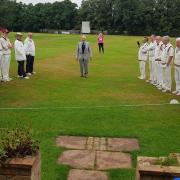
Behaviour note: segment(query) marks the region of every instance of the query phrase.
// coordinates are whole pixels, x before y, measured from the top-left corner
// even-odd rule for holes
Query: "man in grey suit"
[[[80,65],[80,69],[81,77],[83,77],[87,78],[88,76],[88,63],[89,59],[92,60],[92,51],[89,43],[87,42],[86,41],[86,36],[84,35],[82,35],[81,40],[81,42],[79,42],[77,48],[76,59],[79,60]]]

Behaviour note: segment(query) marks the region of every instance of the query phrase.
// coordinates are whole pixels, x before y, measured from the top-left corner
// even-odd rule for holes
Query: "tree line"
[[[91,21],[91,29],[98,30],[98,31],[105,30],[112,34],[127,34],[131,35],[160,34],[166,34],[176,36],[180,35],[180,0],[110,0],[83,0],[81,7],[78,8],[77,4],[73,3],[69,0],[65,0],[60,2],[48,3],[39,3],[35,5],[31,4],[27,5],[22,3],[18,3],[14,0],[0,0],[0,26],[9,28],[10,30],[17,31],[29,31],[38,32],[42,29],[50,29],[77,30],[81,28],[81,21]]]

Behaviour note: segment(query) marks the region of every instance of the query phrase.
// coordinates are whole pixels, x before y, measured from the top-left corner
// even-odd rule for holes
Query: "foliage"
[[[0,140],[0,163],[2,163],[8,158],[21,157],[30,156],[37,153],[39,149],[39,142],[35,140],[33,140],[31,131],[29,129],[23,128],[18,128],[10,130],[6,129],[1,129],[0,132],[1,137]]]
[[[49,3],[32,5],[32,4],[27,5],[10,0],[0,0],[0,26],[7,27],[14,31],[31,31],[38,32],[42,29],[64,29],[68,30],[73,29],[80,29],[81,21],[87,20],[91,22],[92,29],[99,30],[107,30],[111,33],[127,33],[133,35],[142,35],[149,34],[153,33],[162,35],[167,34],[176,36],[180,34],[180,1],[178,0],[131,0],[83,0],[80,8],[78,9],[76,4],[71,2],[70,0],[65,0],[61,2]]]
[[[155,165],[168,166],[177,166],[178,164],[178,162],[177,157],[171,156],[167,156],[169,157],[162,158],[158,158],[155,163]]]

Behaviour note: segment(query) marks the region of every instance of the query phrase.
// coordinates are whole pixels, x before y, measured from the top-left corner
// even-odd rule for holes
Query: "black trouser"
[[[26,61],[18,61],[18,75],[21,76],[26,77],[26,74],[24,68],[24,62]]]
[[[27,55],[26,58],[27,59],[26,66],[26,73],[33,73],[34,57],[35,56]]]
[[[99,51],[101,54],[101,49],[104,54],[104,44],[103,43],[99,43]]]

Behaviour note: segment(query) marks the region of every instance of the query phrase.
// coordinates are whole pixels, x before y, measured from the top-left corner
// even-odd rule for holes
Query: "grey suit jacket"
[[[92,50],[89,43],[87,42],[85,42],[85,46],[84,55],[82,51],[82,46],[83,42],[79,42],[77,46],[76,57],[76,58],[80,60],[82,59],[89,60],[87,59],[92,58]]]

